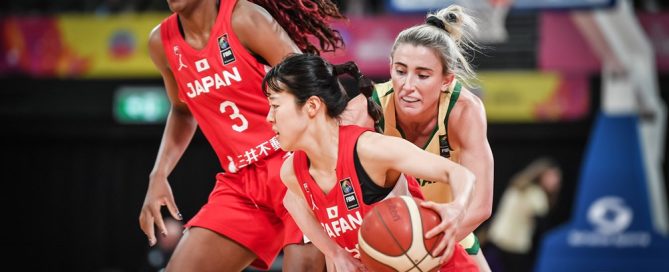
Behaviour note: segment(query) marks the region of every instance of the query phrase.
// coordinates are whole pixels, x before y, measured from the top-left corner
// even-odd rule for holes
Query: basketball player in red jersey
[[[440,156],[422,150],[406,140],[396,137],[382,135],[357,126],[339,126],[339,116],[346,106],[348,99],[337,78],[339,71],[345,71],[355,78],[364,79],[354,65],[344,67],[331,65],[317,55],[292,55],[268,72],[263,82],[263,87],[270,101],[270,111],[267,118],[276,132],[282,149],[295,152],[283,164],[280,177],[289,189],[283,203],[302,230],[328,259],[329,271],[362,271],[367,270],[359,260],[358,241],[357,233],[365,214],[373,204],[389,196],[404,195],[422,196],[417,182],[412,176],[451,184],[455,200],[444,205],[426,201],[423,205],[440,213],[443,222],[425,234],[429,239],[443,231],[444,235],[433,252],[433,256],[441,256],[441,271],[478,271],[477,267],[460,245],[455,242],[454,235],[467,207],[474,184],[474,175],[465,168]],[[378,118],[380,113],[377,107],[369,107],[371,117]],[[371,95],[371,86],[364,93]]]
[[[312,266],[323,262],[314,245],[300,245],[303,236],[281,203],[286,189],[279,179],[279,170],[284,155],[269,124],[264,120],[269,109],[260,85],[269,65],[274,65],[288,54],[303,51],[317,54],[317,49],[307,41],[307,35],[316,36],[326,51],[342,46],[342,38],[325,24],[329,18],[343,18],[331,2],[319,0],[285,1],[255,0],[259,5],[243,0],[168,0],[168,4],[173,13],[151,32],[149,43],[150,56],[161,74],[172,106],[154,168],[151,173],[146,196],[139,218],[141,228],[148,237],[150,245],[156,244],[154,224],[162,235],[169,236],[161,215],[161,206],[166,206],[173,217],[181,219],[167,178],[184,152],[198,126],[206,137],[215,151],[225,172],[216,175],[216,183],[207,203],[186,225],[188,230],[180,241],[167,266],[167,271],[240,271],[250,265],[266,270],[281,250],[285,249],[284,269],[288,271],[313,271]]]

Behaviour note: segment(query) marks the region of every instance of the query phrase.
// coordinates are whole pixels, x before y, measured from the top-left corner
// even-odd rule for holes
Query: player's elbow
[[[474,220],[480,224],[486,221],[491,217],[492,213],[492,201],[483,201],[483,202],[476,206],[475,211],[471,212],[473,213]]]
[[[488,206],[490,207],[483,207],[479,213],[479,221],[482,223],[486,221],[491,217],[492,213],[492,205]]]
[[[283,198],[283,203],[284,207],[288,210],[292,207],[292,202],[290,198],[289,193],[286,193]]]
[[[291,215],[295,213],[296,209],[296,205],[297,205],[295,197],[291,192],[287,192],[284,196],[283,200],[283,204],[286,209]]]

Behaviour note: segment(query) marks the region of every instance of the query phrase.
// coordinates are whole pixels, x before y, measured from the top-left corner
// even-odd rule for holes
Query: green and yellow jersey
[[[429,152],[443,156],[459,164],[459,162],[457,150],[453,150],[448,141],[447,129],[448,121],[448,117],[458,98],[462,87],[460,83],[455,81],[447,91],[440,93],[438,104],[438,121],[436,126],[423,149]],[[387,135],[406,138],[396,122],[396,113],[394,96],[391,81],[379,84],[376,84],[373,99],[382,107],[383,117],[381,121],[381,126],[384,130],[384,134]],[[424,195],[426,199],[441,203],[451,202],[453,198],[450,185],[426,180],[418,179]]]
[[[438,154],[451,160],[456,163],[459,163],[458,150],[453,150],[448,141],[448,118],[460,94],[462,87],[461,83],[456,80],[450,86],[447,91],[440,92],[438,104],[438,121],[436,126],[423,149],[434,154]],[[389,81],[384,83],[375,84],[375,90],[372,96],[376,103],[380,105],[382,109],[383,115],[380,125],[383,129],[385,135],[406,138],[400,127],[396,124],[396,113],[394,96],[395,94],[392,88],[392,83]],[[450,185],[444,183],[418,179],[422,192],[427,200],[442,203],[447,203],[453,200],[452,190]],[[478,240],[473,234],[469,234],[464,240],[459,243],[466,249],[470,255],[475,255],[478,251],[479,247]]]

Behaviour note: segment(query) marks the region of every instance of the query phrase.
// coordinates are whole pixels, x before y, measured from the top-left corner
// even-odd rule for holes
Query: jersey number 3
[[[220,104],[220,109],[221,113],[226,113],[226,108],[230,108],[233,112],[229,114],[229,119],[237,119],[241,120],[241,124],[236,124],[232,125],[232,129],[238,132],[242,132],[248,128],[248,122],[246,118],[241,114],[238,108],[234,102],[228,101],[224,101],[224,102]]]

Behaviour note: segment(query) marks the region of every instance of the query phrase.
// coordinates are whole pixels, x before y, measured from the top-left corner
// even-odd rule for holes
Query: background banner
[[[142,78],[159,76],[149,57],[147,47],[149,32],[167,15],[162,13],[148,14],[122,14],[110,16],[78,15],[65,15],[50,17],[11,17],[0,20],[1,49],[3,58],[0,62],[0,74],[17,73],[43,77],[108,78],[130,77]]]

